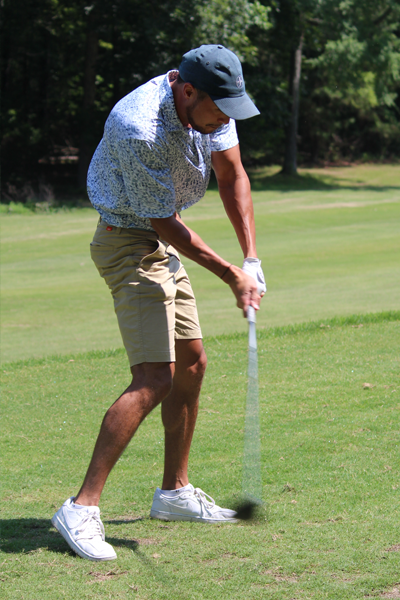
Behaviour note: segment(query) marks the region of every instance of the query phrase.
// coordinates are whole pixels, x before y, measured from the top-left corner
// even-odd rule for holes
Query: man
[[[189,483],[187,472],[189,452],[197,415],[199,394],[206,365],[206,360],[193,292],[177,251],[211,271],[229,285],[245,315],[249,304],[258,310],[261,296],[266,290],[255,246],[255,229],[249,181],[241,163],[234,119],[246,119],[260,113],[245,92],[241,65],[236,55],[220,45],[206,45],[185,54],[179,69],[155,78],[123,98],[113,109],[106,123],[103,137],[93,157],[88,174],[88,195],[101,217],[91,247],[92,258],[111,290],[123,340],[131,366],[132,382],[105,415],[86,476],[78,495],[67,500],[51,521],[78,555],[91,560],[113,560],[116,555],[111,545],[106,543],[98,506],[101,493],[109,473],[146,415],[162,401],[162,419],[165,430],[165,463],[162,487],[155,490],[150,516],[157,519],[209,522],[235,521],[235,511],[218,507],[212,498]],[[220,257],[183,223],[179,212],[200,200],[206,190],[212,165],[216,174],[222,201],[235,230],[245,258],[243,270]]]

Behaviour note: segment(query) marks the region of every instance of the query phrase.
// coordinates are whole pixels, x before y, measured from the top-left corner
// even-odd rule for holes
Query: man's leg
[[[201,339],[187,340],[176,340],[176,363],[172,390],[162,403],[162,417],[165,430],[165,465],[162,489],[157,488],[153,500],[150,516],[156,518],[168,521],[182,520],[219,523],[224,522],[235,522],[235,511],[217,506],[212,498],[198,488],[194,488],[188,481],[188,459],[198,410],[199,396],[206,365],[206,358]]]
[[[107,412],[103,420],[88,470],[82,487],[75,499],[75,504],[90,506],[97,506],[108,475],[130,441],[143,419],[167,396],[171,389],[174,367],[173,363],[144,363],[132,367],[133,380],[131,384]]]
[[[132,368],[133,379],[131,384],[116,402],[108,410],[103,420],[89,467],[82,487],[77,497],[68,499],[52,518],[52,523],[75,552],[83,558],[96,561],[112,560],[116,558],[115,550],[104,540],[104,528],[101,522],[98,504],[103,487],[111,470],[131,439],[140,424],[150,411],[166,397],[171,389],[174,370],[174,363],[142,363]]]
[[[173,379],[173,387],[171,393],[162,401],[162,418],[165,431],[165,455],[164,474],[162,490],[174,490],[185,486],[189,483],[187,474],[189,453],[198,411],[199,395],[207,361],[206,356],[201,339],[188,340],[180,339],[175,342],[176,356],[175,373]]]

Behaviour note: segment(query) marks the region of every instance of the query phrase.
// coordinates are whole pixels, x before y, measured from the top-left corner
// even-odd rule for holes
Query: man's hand
[[[238,307],[243,309],[243,313],[244,317],[247,317],[247,310],[250,304],[256,310],[258,310],[261,298],[257,290],[257,284],[253,277],[234,265],[230,265],[229,269],[222,278],[224,282],[228,283],[234,295],[235,295]]]
[[[253,258],[249,257],[244,260],[242,268],[244,272],[251,276],[255,281],[257,285],[257,289],[259,296],[263,297],[267,290],[264,275],[261,266],[261,261],[257,258]]]

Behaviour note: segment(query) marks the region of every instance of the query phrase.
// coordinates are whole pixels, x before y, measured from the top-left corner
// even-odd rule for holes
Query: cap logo
[[[237,88],[241,88],[243,85],[243,78],[239,75],[236,79],[236,84]]]

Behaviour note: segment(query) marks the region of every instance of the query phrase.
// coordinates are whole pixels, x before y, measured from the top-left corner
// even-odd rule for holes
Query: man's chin
[[[215,126],[209,125],[204,126],[206,127],[202,127],[196,124],[191,124],[191,127],[198,132],[202,134],[210,134],[220,127],[220,125]]]

